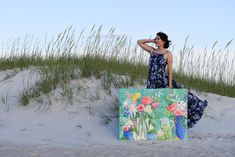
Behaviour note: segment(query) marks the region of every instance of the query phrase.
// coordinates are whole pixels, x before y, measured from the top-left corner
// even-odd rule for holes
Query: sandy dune
[[[23,106],[19,105],[19,95],[21,91],[33,85],[39,77],[33,69],[21,71],[10,76],[6,77],[11,71],[0,72],[0,96],[8,101],[0,100],[0,157],[42,157],[83,156],[138,156],[142,157],[147,156],[162,156],[166,157],[171,156],[188,156],[235,157],[235,98],[231,98],[208,93],[196,94],[203,99],[207,99],[209,103],[202,118],[195,127],[189,130],[189,139],[185,141],[118,141],[118,119],[115,104],[119,89],[111,88],[111,95],[102,87],[102,79],[94,79],[96,78],[74,80],[70,82],[69,86],[74,90],[73,95],[72,104],[68,103],[68,100],[60,96],[61,88],[59,87],[47,96],[43,96],[37,100],[32,100],[28,106]]]

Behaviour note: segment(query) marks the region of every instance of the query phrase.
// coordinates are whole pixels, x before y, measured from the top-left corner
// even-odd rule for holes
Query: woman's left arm
[[[173,59],[171,51],[170,54],[169,52],[167,57],[168,69],[168,80],[169,84],[168,87],[171,88],[172,88],[172,69]]]

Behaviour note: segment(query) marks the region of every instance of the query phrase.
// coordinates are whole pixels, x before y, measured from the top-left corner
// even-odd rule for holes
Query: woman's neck
[[[163,51],[166,49],[163,47],[158,47],[158,51],[162,52]]]

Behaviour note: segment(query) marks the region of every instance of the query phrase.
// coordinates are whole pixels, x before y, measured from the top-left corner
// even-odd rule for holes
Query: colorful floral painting
[[[185,89],[171,89],[167,88],[155,89],[129,89],[123,88],[119,90],[119,139],[122,140],[183,140],[187,138],[187,97],[188,91]]]

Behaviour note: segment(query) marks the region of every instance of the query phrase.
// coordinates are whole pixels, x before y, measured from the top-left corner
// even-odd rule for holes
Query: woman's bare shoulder
[[[168,61],[171,57],[172,59],[172,52],[168,50],[167,50],[164,56],[166,57],[164,58]]]
[[[166,50],[166,53],[172,54],[172,52],[170,50]]]
[[[167,50],[166,55],[167,56],[172,56],[172,52],[169,50]]]

